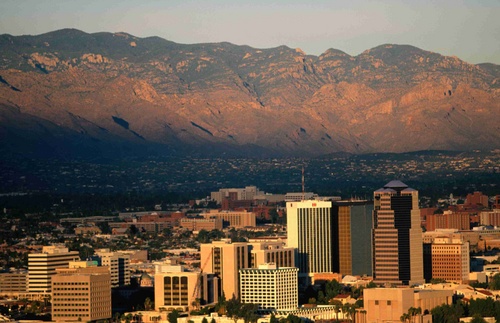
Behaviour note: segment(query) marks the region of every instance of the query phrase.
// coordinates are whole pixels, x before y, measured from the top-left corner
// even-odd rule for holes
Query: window
[[[375,300],[375,305],[379,305],[379,301],[377,300]]]

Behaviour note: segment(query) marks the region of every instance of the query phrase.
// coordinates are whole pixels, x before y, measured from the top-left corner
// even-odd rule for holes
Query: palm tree
[[[331,302],[330,300],[330,304],[335,306],[334,309],[334,310],[336,314],[336,319],[337,323],[339,321],[338,316],[338,315],[342,308],[342,303],[340,301],[336,300],[332,300]]]
[[[356,311],[358,307],[356,304],[350,304],[349,309],[348,307],[349,315],[353,323],[355,323],[356,315]]]
[[[415,321],[415,317],[423,313],[421,307],[416,308],[414,307],[410,307],[407,314],[411,317],[411,321],[413,322]]]
[[[345,304],[343,304],[342,307],[343,318],[345,319],[347,313],[347,317],[349,321],[350,319],[350,315],[351,311],[350,313],[351,304],[347,303]]]

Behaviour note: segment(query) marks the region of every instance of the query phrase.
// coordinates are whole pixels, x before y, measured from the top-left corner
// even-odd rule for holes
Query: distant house
[[[79,226],[74,229],[76,235],[85,235],[89,234],[91,235],[103,233],[99,227],[95,226]]]
[[[153,278],[146,273],[143,273],[139,279],[140,279],[140,281],[139,283],[141,287],[153,287]]]
[[[342,305],[350,304],[354,304],[356,301],[357,300],[353,298],[348,294],[339,294],[333,298],[334,301],[338,301],[342,303]]]

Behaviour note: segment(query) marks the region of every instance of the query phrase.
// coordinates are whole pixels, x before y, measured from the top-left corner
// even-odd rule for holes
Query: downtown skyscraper
[[[409,285],[420,284],[424,282],[423,269],[423,253],[422,230],[420,224],[420,213],[418,205],[418,191],[409,187],[400,181],[395,180],[388,183],[383,187],[374,192],[373,228],[372,232],[373,246],[373,275],[375,283],[382,283],[398,285]]]
[[[334,239],[332,235],[334,228],[332,213],[332,201],[306,200],[298,202],[287,202],[287,245],[297,249],[296,261],[296,265],[299,269],[299,278],[311,277],[316,273],[331,273],[335,272],[333,255],[333,247]]]

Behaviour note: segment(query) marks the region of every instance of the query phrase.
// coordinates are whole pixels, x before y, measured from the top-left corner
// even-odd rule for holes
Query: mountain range
[[[339,152],[355,153],[400,152],[423,150],[464,150],[500,148],[500,66],[493,64],[474,64],[407,45],[384,44],[353,57],[337,49],[329,49],[319,56],[309,55],[300,50],[283,46],[267,49],[259,49],[227,43],[179,44],[156,37],[141,38],[125,33],[87,33],[73,29],[64,29],[36,36],[0,35],[0,152],[3,156],[32,157],[58,157],[121,156],[138,153],[170,154],[196,152],[215,155],[231,153],[246,156],[315,156]]]

